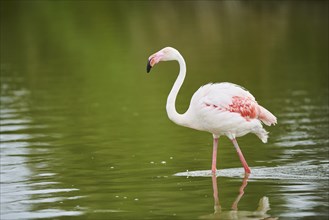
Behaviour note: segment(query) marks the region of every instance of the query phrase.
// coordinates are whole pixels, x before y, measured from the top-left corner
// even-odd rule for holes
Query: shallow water
[[[0,122],[1,158],[0,219],[154,219],[262,219],[271,217],[282,219],[328,219],[328,157],[329,110],[328,103],[328,20],[327,2],[229,2],[159,2],[138,1],[130,3],[123,1],[74,2],[32,1],[1,1],[1,103]],[[269,142],[265,145],[253,134],[237,139],[252,171],[246,179],[233,146],[227,138],[221,137],[219,143],[217,177],[210,176],[212,138],[210,134],[177,126],[168,120],[165,110],[166,99],[178,71],[176,63],[162,63],[153,68],[151,74],[146,74],[146,62],[149,55],[167,45],[175,46],[186,59],[188,74],[177,101],[178,112],[184,112],[194,91],[205,83],[227,81],[239,84],[249,89],[259,102],[278,117],[278,126],[265,128],[270,132]]]

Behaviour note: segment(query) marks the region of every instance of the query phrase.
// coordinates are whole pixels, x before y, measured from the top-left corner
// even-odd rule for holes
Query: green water
[[[328,134],[329,130],[328,83],[328,1],[264,1],[176,1],[1,1],[1,176],[0,219],[242,219],[262,219],[269,217],[284,219],[328,219],[328,200]],[[224,173],[215,179],[206,174],[211,168],[212,135],[178,126],[168,119],[165,110],[166,98],[178,73],[177,62],[159,63],[150,74],[146,74],[147,57],[165,46],[173,46],[181,52],[187,62],[187,76],[177,100],[177,110],[182,113],[187,109],[191,96],[200,86],[209,82],[233,82],[247,88],[259,102],[278,117],[278,126],[265,128],[270,132],[269,143],[263,144],[255,135],[247,135],[237,140],[254,174],[244,181],[242,174],[241,165],[233,146],[224,136],[219,141],[218,168]],[[260,200],[268,198],[270,210],[255,213]],[[243,181],[248,182],[243,195],[238,193]],[[238,200],[237,209],[232,210],[232,204]],[[213,196],[217,186],[218,198]]]

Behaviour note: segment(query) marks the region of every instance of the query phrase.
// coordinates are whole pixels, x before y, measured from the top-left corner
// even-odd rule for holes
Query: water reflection
[[[223,211],[219,201],[218,192],[217,178],[216,174],[212,174],[212,182],[214,202],[214,213],[209,215],[199,217],[202,219],[251,219],[249,220],[256,219],[279,219],[271,217],[269,214],[266,213],[270,210],[270,205],[268,197],[262,197],[259,201],[257,209],[254,211],[249,211],[239,210],[238,208],[238,204],[240,200],[243,196],[244,195],[244,191],[247,185],[249,177],[249,174],[245,174],[245,175],[242,181],[242,184],[239,189],[239,193],[232,205],[231,210],[229,211]]]

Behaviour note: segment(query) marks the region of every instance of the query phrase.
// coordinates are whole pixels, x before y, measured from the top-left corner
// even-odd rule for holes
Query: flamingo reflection
[[[260,219],[275,220],[279,218],[274,218],[267,214],[267,213],[270,209],[269,201],[268,197],[265,196],[260,199],[259,202],[257,209],[254,211],[242,211],[238,210],[238,204],[240,200],[243,196],[244,194],[244,190],[246,187],[248,183],[249,174],[247,173],[246,173],[243,179],[242,184],[239,190],[239,193],[232,205],[232,210],[228,211],[222,211],[222,209],[219,201],[218,192],[217,179],[216,174],[213,174],[212,177],[213,194],[214,200],[214,214],[199,217],[202,219],[236,219],[253,220]]]

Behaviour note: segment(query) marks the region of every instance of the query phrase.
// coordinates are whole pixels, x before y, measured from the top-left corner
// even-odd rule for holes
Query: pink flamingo
[[[230,83],[209,83],[199,88],[194,94],[192,98],[188,109],[184,114],[180,114],[176,111],[175,102],[177,95],[183,83],[186,73],[186,65],[183,57],[177,50],[171,47],[166,47],[149,57],[147,67],[148,73],[154,65],[161,61],[169,61],[174,60],[178,61],[180,68],[179,74],[171,90],[167,99],[166,109],[169,119],[179,125],[202,131],[206,131],[213,134],[212,174],[216,172],[217,146],[219,137],[225,135],[231,140],[237,152],[246,173],[250,173],[250,169],[238,145],[236,138],[250,133],[255,133],[265,144],[267,141],[268,133],[263,127],[261,122],[268,126],[276,124],[277,120],[273,114],[257,103],[253,95],[240,86]]]

